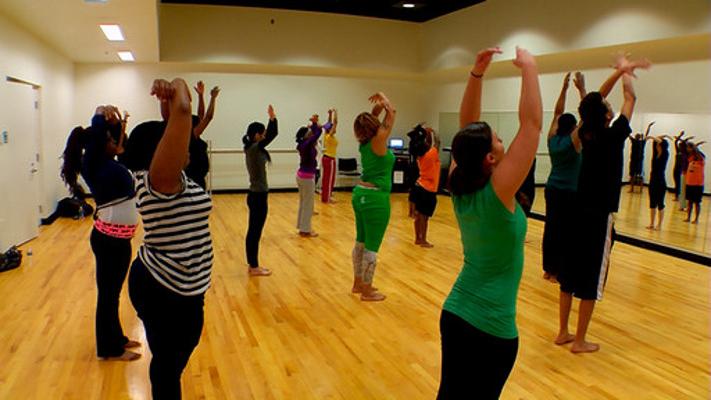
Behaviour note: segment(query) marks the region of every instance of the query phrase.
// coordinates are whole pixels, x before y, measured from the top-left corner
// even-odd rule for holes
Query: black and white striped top
[[[208,219],[212,205],[209,195],[198,185],[182,174],[183,190],[179,193],[172,195],[163,195],[149,188],[148,171],[141,171],[136,173],[137,208],[142,217],[145,232],[144,243],[138,251],[138,255],[153,277],[161,284],[180,295],[189,296],[202,294],[209,288],[213,256],[212,243],[208,223]]]

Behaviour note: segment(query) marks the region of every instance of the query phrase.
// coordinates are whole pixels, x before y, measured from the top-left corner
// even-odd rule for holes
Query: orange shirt
[[[423,156],[419,157],[417,161],[420,175],[417,184],[428,191],[436,193],[438,190],[440,175],[441,164],[439,158],[439,153],[437,148],[431,147]]]
[[[695,159],[690,158],[686,175],[686,184],[689,186],[704,186],[704,158],[700,157],[693,158]]]

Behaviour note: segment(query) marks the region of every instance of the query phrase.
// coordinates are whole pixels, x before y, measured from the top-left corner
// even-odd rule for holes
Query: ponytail
[[[60,172],[61,177],[74,196],[80,197],[85,194],[83,190],[77,181],[81,168],[82,157],[86,141],[86,130],[80,126],[76,126],[71,132],[67,140],[65,148],[62,156],[63,162]]]

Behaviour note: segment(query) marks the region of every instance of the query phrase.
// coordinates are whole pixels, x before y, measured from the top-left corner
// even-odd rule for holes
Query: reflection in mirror
[[[680,203],[674,200],[674,168],[676,152],[672,138],[669,142],[669,158],[666,168],[666,182],[668,190],[665,196],[665,206],[664,219],[660,230],[646,229],[650,221],[649,182],[653,147],[650,142],[645,146],[642,164],[643,187],[641,193],[638,187],[634,193],[629,193],[629,172],[631,141],[627,141],[624,153],[623,185],[621,192],[619,211],[616,216],[615,229],[622,234],[644,240],[711,256],[711,224],[708,220],[711,216],[711,173],[707,162],[704,167],[704,190],[698,224],[684,222],[687,216],[686,211],[679,211]],[[711,114],[636,113],[631,123],[633,134],[644,133],[650,122],[655,122],[650,130],[650,136],[668,135],[672,137],[678,135],[680,131],[685,130],[684,137],[693,136],[692,142],[707,141],[699,148],[705,153],[711,152]],[[546,143],[546,132],[552,118],[552,112],[546,111],[543,116],[544,133],[542,132],[537,155],[535,177],[537,188],[532,211],[545,216],[544,186],[549,174],[551,165]],[[517,111],[500,111],[498,112],[482,112],[482,120],[486,120],[497,132],[507,147],[515,134],[518,126]],[[439,124],[443,143],[450,143],[458,125],[458,112],[441,112]]]

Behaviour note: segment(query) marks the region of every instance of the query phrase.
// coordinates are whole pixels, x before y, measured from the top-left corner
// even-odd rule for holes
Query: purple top
[[[328,121],[323,127],[313,123],[311,127],[312,134],[297,145],[297,149],[300,155],[300,164],[298,172],[304,174],[315,174],[317,171],[317,151],[316,146],[324,128],[328,131],[333,125]]]

